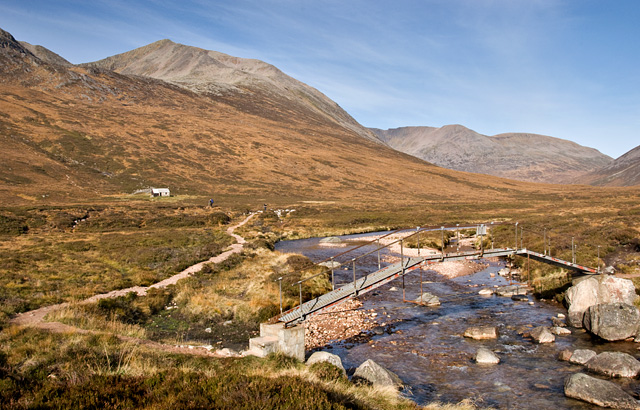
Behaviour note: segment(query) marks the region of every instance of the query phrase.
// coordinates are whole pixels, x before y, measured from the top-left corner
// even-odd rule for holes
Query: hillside
[[[581,146],[573,142],[547,136],[533,134],[509,133],[492,136],[483,135],[460,125],[448,125],[440,128],[428,127],[406,127],[386,130],[372,129],[376,134],[393,148],[443,167],[463,171],[492,175],[524,181],[555,183],[569,183],[577,177],[609,164],[612,159],[594,149]]]
[[[270,119],[288,122],[293,117],[303,116],[310,120],[321,122],[329,121],[371,140],[378,142],[374,134],[358,123],[347,113],[333,101],[317,90],[285,74],[277,68],[260,60],[239,58],[214,51],[178,44],[165,39],[134,50],[85,65],[91,67],[98,67],[123,74],[145,76],[163,80],[201,94],[215,96],[217,100],[224,100],[242,110],[260,116],[269,115]],[[252,101],[252,105],[244,105],[247,99]]]
[[[124,195],[149,186],[168,186],[176,195],[224,195],[243,198],[248,202],[258,202],[263,198],[321,200],[347,199],[365,203],[376,201],[439,201],[465,197],[470,200],[510,198],[514,195],[538,191],[539,187],[442,169],[368,139],[328,115],[310,111],[299,104],[273,95],[265,101],[258,92],[228,91],[222,96],[211,93],[199,94],[166,82],[146,77],[119,74],[102,68],[52,65],[36,57],[7,33],[2,33],[0,53],[0,114],[0,135],[3,160],[0,166],[0,189],[4,203],[55,203],[61,201],[86,201],[107,196]]]
[[[587,175],[576,180],[577,183],[584,183],[599,186],[631,186],[640,185],[640,145],[615,160],[610,164]]]

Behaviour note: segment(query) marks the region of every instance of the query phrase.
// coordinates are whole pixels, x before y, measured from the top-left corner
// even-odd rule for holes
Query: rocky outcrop
[[[586,367],[591,371],[597,373],[612,377],[624,377],[635,378],[640,372],[640,362],[630,355],[622,352],[603,352],[591,359],[586,363]]]
[[[346,376],[346,372],[344,368],[340,357],[334,354],[327,352],[319,351],[313,353],[307,360],[306,364],[309,366],[315,363],[327,362],[335,366],[340,369]]]
[[[547,343],[551,343],[555,342],[555,337],[548,328],[544,326],[540,326],[535,328],[531,330],[530,335],[533,340],[537,343],[542,344]]]
[[[362,380],[375,386],[392,386],[399,388],[403,385],[402,380],[394,373],[383,367],[370,359],[360,365],[356,370],[352,378],[356,381]]]
[[[608,341],[617,341],[622,340],[636,336],[640,325],[640,311],[634,306],[621,303],[615,303],[611,304],[601,304],[590,306],[586,311],[583,318],[583,325],[585,329],[594,335]]]
[[[474,327],[470,327],[464,331],[464,337],[471,338],[475,340],[494,339],[498,338],[498,332],[496,327],[488,326],[478,326]]]
[[[603,380],[592,377],[582,373],[578,373],[567,377],[565,380],[564,390],[566,396],[604,407],[608,407],[618,409],[640,409],[637,401],[613,382]]]
[[[484,364],[497,364],[501,361],[496,354],[490,350],[482,347],[477,350],[474,359],[477,363]]]
[[[568,305],[568,324],[575,327],[582,327],[584,314],[589,307],[600,304],[621,303],[633,305],[637,297],[634,286],[632,281],[625,279],[608,276],[601,276],[597,277],[590,277],[581,281],[568,289],[565,294],[565,300]]]

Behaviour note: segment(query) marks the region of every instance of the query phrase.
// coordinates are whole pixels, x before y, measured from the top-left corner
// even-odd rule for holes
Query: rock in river
[[[403,384],[401,380],[396,374],[381,366],[369,358],[357,368],[353,376],[353,379],[358,380],[358,379],[363,380],[374,385],[383,386],[393,386],[399,389]]]
[[[576,349],[568,360],[571,363],[583,365],[596,356],[597,354],[596,352],[588,349]]]
[[[416,299],[415,302],[429,306],[438,306],[441,304],[439,298],[436,296],[427,292],[424,292],[421,296]]]
[[[637,297],[633,283],[631,280],[607,276],[601,276],[597,277],[590,277],[577,283],[566,291],[565,296],[565,300],[569,306],[568,311],[568,324],[575,327],[582,327],[584,312],[591,306],[600,304],[621,303],[633,305]]]
[[[492,339],[496,339],[498,336],[497,328],[492,326],[478,326],[474,327],[468,327],[464,333],[464,337],[471,338],[475,340]]]
[[[601,304],[590,306],[584,314],[583,323],[586,330],[595,335],[607,341],[617,341],[636,336],[640,323],[640,313],[636,307],[631,305],[620,303],[613,303],[611,304]]]
[[[546,343],[551,343],[555,341],[555,337],[548,328],[544,326],[540,326],[535,328],[531,330],[530,335],[533,340],[537,343],[541,344]]]
[[[490,350],[482,347],[477,350],[474,360],[478,363],[485,364],[497,364],[501,361],[496,354]]]
[[[612,377],[622,377],[635,378],[640,372],[640,362],[630,355],[622,352],[603,352],[591,359],[586,363],[586,367],[591,371],[597,373]]]
[[[565,380],[564,389],[566,396],[591,403],[599,406],[620,409],[629,409],[631,410],[640,409],[640,406],[634,398],[612,382],[595,378],[582,373],[578,373],[567,377]]]
[[[307,360],[306,364],[311,365],[315,363],[323,362],[327,362],[339,368],[342,372],[342,373],[346,375],[346,372],[342,364],[340,357],[334,354],[326,352],[321,351],[317,351],[312,354]]]

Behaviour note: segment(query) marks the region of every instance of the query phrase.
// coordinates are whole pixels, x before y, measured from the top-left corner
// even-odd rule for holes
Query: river
[[[498,261],[484,261],[489,267],[475,274],[449,279],[427,270],[422,273],[423,291],[437,295],[443,304],[437,307],[426,307],[402,301],[402,279],[398,279],[374,291],[360,297],[365,309],[374,309],[378,314],[375,320],[388,330],[382,334],[372,334],[363,341],[336,341],[322,348],[340,356],[345,367],[353,369],[368,359],[372,359],[397,374],[407,386],[402,393],[419,404],[434,402],[454,403],[471,398],[478,406],[505,409],[595,409],[600,408],[564,396],[564,378],[571,374],[585,371],[583,367],[558,360],[558,353],[564,349],[588,348],[600,352],[608,350],[622,351],[635,355],[637,346],[630,342],[598,343],[582,330],[573,328],[570,336],[556,336],[556,343],[539,345],[521,335],[522,329],[551,324],[550,318],[566,311],[560,304],[537,300],[529,295],[529,302],[517,302],[505,297],[478,295],[479,289],[510,284],[508,280],[496,274],[505,264]],[[358,244],[347,247],[326,247],[319,244],[320,238],[277,242],[276,250],[286,253],[301,253],[316,263],[338,254]],[[478,341],[462,337],[466,328],[478,325],[496,326],[499,330],[499,339]],[[498,365],[479,365],[472,358],[479,347],[485,347],[497,353],[501,361]],[[405,277],[406,299],[412,300],[420,296],[420,272],[413,272]],[[377,269],[377,254],[373,253],[358,265],[358,276]],[[336,271],[336,282],[343,283],[351,280],[351,270]],[[366,241],[369,235],[381,235],[376,234],[344,236],[340,239]],[[635,391],[634,381],[618,380],[628,390]],[[360,254],[376,249],[370,245],[357,250]]]

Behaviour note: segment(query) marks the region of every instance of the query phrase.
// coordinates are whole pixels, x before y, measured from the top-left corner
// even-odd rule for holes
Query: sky
[[[46,47],[73,63],[95,61],[167,38],[175,42],[246,58],[256,58],[274,65],[287,74],[325,93],[364,126],[384,129],[408,126],[441,126],[458,123],[485,135],[515,132],[542,134],[573,141],[616,158],[640,144],[640,0],[189,0],[0,0],[0,27],[19,40]]]

